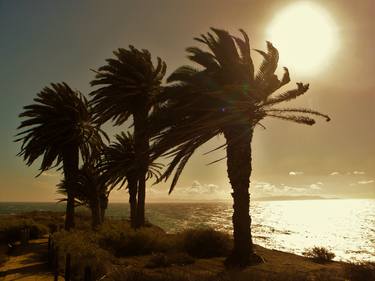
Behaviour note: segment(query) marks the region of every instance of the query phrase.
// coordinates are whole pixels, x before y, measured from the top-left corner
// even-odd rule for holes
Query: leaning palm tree
[[[149,158],[149,138],[148,117],[150,111],[157,101],[158,95],[161,89],[161,83],[166,71],[166,64],[158,57],[156,67],[153,65],[150,53],[146,50],[139,50],[130,45],[129,50],[123,49],[119,49],[114,52],[116,59],[107,59],[107,64],[99,68],[96,74],[96,78],[91,83],[92,87],[98,85],[101,87],[91,93],[97,120],[101,123],[111,120],[117,125],[121,125],[131,116],[133,117],[134,131],[134,140],[137,168],[136,166],[137,190],[138,197],[137,202],[137,225],[140,226],[144,225],[145,219],[145,196],[146,176],[148,168]]]
[[[171,186],[170,193],[173,189],[184,167],[196,149],[217,135],[223,134],[226,142],[216,149],[226,147],[227,172],[233,191],[234,211],[232,219],[233,223],[234,247],[232,252],[226,261],[227,265],[244,266],[261,261],[260,257],[254,253],[251,235],[251,219],[249,213],[249,181],[252,168],[252,157],[251,144],[255,126],[267,116],[301,124],[312,125],[316,122],[310,116],[318,116],[326,118],[329,122],[329,117],[313,110],[302,108],[283,108],[273,107],[280,103],[289,101],[303,95],[309,88],[308,84],[297,83],[297,88],[280,94],[274,93],[290,81],[288,70],[284,68],[285,72],[281,80],[274,74],[278,63],[278,51],[271,43],[267,42],[267,52],[256,50],[264,59],[257,73],[254,73],[254,68],[251,56],[249,39],[246,33],[240,29],[243,38],[234,37],[224,30],[212,29],[213,32],[194,39],[207,46],[208,50],[192,47],[187,49],[190,60],[198,64],[201,68],[197,69],[190,66],[182,66],[170,75],[167,81],[173,84],[166,88],[164,95],[166,101],[160,109],[154,113],[151,122],[156,143],[152,152],[154,157],[165,155],[173,158],[160,180],[169,178],[175,171]]]
[[[66,83],[54,83],[49,87],[45,87],[37,96],[34,100],[35,103],[24,107],[24,111],[19,116],[25,119],[18,128],[21,132],[16,136],[20,137],[15,141],[22,141],[21,149],[18,155],[21,156],[29,167],[37,158],[42,158],[39,175],[44,171],[62,165],[65,179],[67,186],[67,202],[65,227],[68,231],[74,224],[74,191],[80,156],[85,161],[88,156],[97,153],[103,144],[101,136],[104,132],[93,121],[92,115],[87,100],[80,92],[72,90]]]
[[[88,207],[91,211],[92,221],[92,228],[95,229],[103,223],[105,211],[107,207],[109,192],[103,179],[102,175],[97,167],[91,163],[85,163],[79,170],[76,179],[75,189],[73,191],[74,196],[76,201],[76,205],[80,206],[84,206]],[[69,188],[69,186],[66,181],[62,180],[58,185],[58,193],[65,195],[67,195]]]
[[[129,194],[130,214],[130,221],[133,228],[137,227],[136,215],[137,213],[137,171],[134,139],[131,134],[123,132],[115,136],[116,141],[109,145],[103,150],[102,159],[100,163],[100,169],[107,185],[112,189],[116,187],[121,188],[126,182]],[[146,175],[146,179],[153,177],[159,178],[160,174],[161,165],[157,163],[151,162],[148,166],[148,171]]]

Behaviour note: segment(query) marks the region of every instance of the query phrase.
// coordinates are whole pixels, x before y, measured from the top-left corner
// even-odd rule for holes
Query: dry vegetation
[[[81,280],[85,267],[90,265],[94,277],[109,281],[200,281],[344,281],[375,280],[375,267],[374,263],[347,264],[333,261],[329,263],[314,263],[314,257],[327,257],[328,250],[311,251],[315,255],[308,258],[255,246],[256,251],[265,259],[265,263],[238,271],[227,271],[223,264],[224,258],[231,246],[232,240],[227,234],[208,229],[191,229],[174,235],[168,234],[158,227],[150,225],[142,229],[135,231],[131,229],[127,221],[120,221],[108,220],[95,232],[90,229],[90,224],[86,214],[78,214],[77,229],[69,232],[59,230],[52,235],[54,244],[58,249],[60,269],[63,275],[65,259],[67,252],[71,254],[73,280]],[[27,215],[23,215],[2,217],[0,232],[3,236],[7,233],[14,233],[24,225],[32,226],[36,229],[35,234],[42,235],[47,231],[57,230],[63,223],[63,217],[59,214],[32,213]],[[7,255],[0,256],[0,260],[5,259]]]

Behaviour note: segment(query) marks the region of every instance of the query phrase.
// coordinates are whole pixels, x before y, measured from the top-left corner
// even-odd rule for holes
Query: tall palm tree
[[[259,256],[254,253],[251,235],[251,219],[249,213],[249,182],[252,169],[252,158],[251,143],[255,126],[260,125],[260,121],[267,116],[301,124],[311,125],[316,122],[310,116],[318,116],[326,118],[329,122],[329,117],[313,110],[302,108],[278,108],[274,106],[282,102],[286,102],[304,94],[309,88],[308,84],[297,83],[297,88],[280,94],[274,93],[290,81],[288,69],[284,68],[285,72],[281,80],[274,74],[278,63],[278,51],[271,43],[267,42],[267,52],[256,50],[264,59],[256,75],[250,53],[250,45],[248,35],[241,29],[243,38],[235,37],[223,30],[212,29],[213,32],[194,39],[207,46],[208,50],[192,47],[188,48],[189,59],[199,65],[199,69],[188,66],[182,66],[170,75],[167,81],[173,83],[165,90],[164,97],[166,101],[151,119],[151,124],[156,143],[152,152],[154,156],[167,155],[174,158],[160,179],[166,179],[174,173],[170,192],[172,191],[185,165],[196,149],[217,135],[223,134],[227,143],[219,147],[226,147],[227,172],[233,191],[234,212],[232,217],[234,233],[234,249],[226,261],[227,265],[244,266],[261,261]]]
[[[28,167],[38,158],[42,158],[39,175],[44,171],[62,165],[65,179],[68,186],[65,228],[68,230],[74,226],[74,191],[79,164],[79,155],[85,161],[88,156],[97,153],[103,144],[101,136],[104,132],[93,121],[92,115],[87,100],[80,92],[72,90],[66,83],[52,83],[50,87],[45,87],[37,96],[34,100],[35,103],[24,107],[24,112],[18,116],[27,119],[22,121],[18,129],[23,131],[16,135],[20,138],[15,140],[23,142],[18,156],[22,156]]]
[[[137,227],[136,215],[137,213],[137,172],[134,139],[131,134],[123,132],[115,136],[116,141],[111,144],[104,149],[102,160],[100,165],[100,169],[107,184],[112,188],[116,187],[121,188],[126,182],[129,194],[130,214],[130,221],[133,228]],[[151,162],[148,166],[148,171],[146,175],[146,179],[153,177],[159,178],[160,174],[161,164]]]
[[[117,125],[121,125],[131,116],[133,117],[134,131],[134,140],[137,168],[137,192],[138,196],[137,203],[137,225],[140,226],[144,225],[145,217],[145,196],[146,176],[148,168],[149,158],[149,144],[148,119],[149,113],[153,106],[157,101],[158,94],[161,90],[161,83],[166,71],[166,64],[158,57],[156,68],[153,64],[150,53],[146,50],[139,50],[130,45],[129,50],[121,48],[114,52],[116,59],[107,59],[107,64],[99,68],[96,74],[96,78],[91,83],[92,87],[98,85],[101,87],[91,93],[97,120],[101,123],[111,120]]]
[[[91,163],[85,163],[79,170],[76,179],[76,184],[73,193],[76,200],[76,205],[82,205],[86,206],[91,210],[92,218],[92,228],[95,229],[104,222],[104,216],[107,206],[109,191],[108,191],[104,180],[98,168]],[[58,192],[61,194],[66,195],[69,189],[69,187],[64,180],[58,185]]]

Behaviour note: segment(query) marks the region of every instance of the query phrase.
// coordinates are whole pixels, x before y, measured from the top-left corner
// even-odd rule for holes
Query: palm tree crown
[[[103,174],[103,177],[108,185],[112,188],[116,187],[120,188],[127,182],[128,178],[132,176],[137,174],[136,166],[135,164],[136,158],[135,154],[134,141],[132,134],[128,133],[121,132],[115,136],[116,141],[115,141],[108,146],[104,148],[100,165],[100,170]],[[151,162],[149,165],[149,169],[146,177],[147,179],[153,177],[157,178],[160,177],[160,170],[162,165],[158,163]]]
[[[172,183],[171,192],[177,182],[179,176],[188,160],[197,148],[215,136],[232,127],[242,125],[252,128],[267,116],[309,125],[315,124],[315,120],[310,115],[320,116],[330,120],[328,116],[313,110],[302,108],[275,108],[274,106],[282,102],[287,102],[304,94],[309,88],[308,84],[297,83],[297,88],[278,94],[273,94],[279,89],[290,81],[288,69],[284,68],[284,75],[280,80],[275,74],[279,57],[277,49],[269,42],[267,42],[267,52],[256,50],[264,59],[257,73],[255,73],[250,51],[249,38],[245,32],[241,30],[243,38],[232,36],[226,31],[212,28],[213,32],[194,39],[208,47],[208,51],[195,47],[188,48],[189,59],[198,64],[202,68],[198,69],[190,66],[182,66],[170,75],[167,81],[173,84],[166,88],[164,95],[166,101],[163,107],[154,114],[152,120],[153,133],[158,144],[154,146],[154,153],[157,157],[168,151],[167,155],[174,157],[161,179],[166,179],[177,169]]]
[[[107,64],[99,68],[96,72],[96,79],[91,82],[92,86],[100,85],[101,87],[90,94],[93,96],[92,102],[96,116],[101,124],[109,120],[113,120],[115,125],[121,125],[141,106],[146,106],[148,111],[155,102],[160,91],[161,81],[165,74],[166,70],[166,64],[158,56],[156,68],[153,64],[150,53],[146,50],[139,50],[129,45],[129,50],[121,48],[114,52],[116,59],[107,59]]]
[[[40,167],[41,172],[61,164],[63,157],[64,148],[72,146],[78,146],[81,153],[81,157],[85,159],[91,155],[99,152],[103,144],[101,136],[106,134],[94,123],[87,99],[79,92],[73,90],[65,83],[57,83],[43,89],[34,100],[35,104],[29,105],[24,107],[24,112],[18,116],[26,118],[17,129],[23,130],[18,134],[19,138],[15,140],[22,142],[21,150],[18,155],[23,157],[27,165],[31,165],[37,158],[42,157],[42,161]]]

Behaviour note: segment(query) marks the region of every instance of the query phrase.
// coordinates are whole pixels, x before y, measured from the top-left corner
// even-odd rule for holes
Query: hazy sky
[[[55,187],[62,175],[52,170],[35,179],[39,162],[29,169],[16,155],[20,147],[13,139],[20,121],[17,116],[25,105],[30,104],[36,93],[51,82],[64,81],[86,94],[90,91],[89,82],[94,76],[90,70],[103,64],[105,58],[111,57],[114,49],[132,44],[139,48],[148,48],[154,56],[159,56],[167,62],[169,74],[179,65],[187,63],[185,48],[196,44],[192,38],[206,31],[212,26],[235,32],[239,28],[245,29],[250,36],[253,48],[265,48],[266,30],[269,24],[282,9],[298,1],[196,1],[161,1],[32,1],[0,0],[0,91],[1,97],[0,120],[0,201],[51,201],[59,197],[55,192]],[[337,26],[338,40],[338,49],[320,72],[310,76],[291,73],[292,82],[310,82],[310,90],[305,96],[290,104],[314,108],[331,116],[333,121],[327,123],[321,120],[313,128],[275,120],[265,120],[266,131],[258,127],[253,144],[253,171],[251,192],[254,197],[294,195],[318,195],[332,197],[375,197],[375,94],[374,75],[375,61],[373,52],[375,48],[375,0],[346,1],[313,1],[321,6],[329,14]],[[224,156],[224,151],[202,156],[210,148],[222,142],[223,138],[217,138],[196,153],[187,166],[174,193],[168,197],[166,192],[168,184],[161,184],[148,189],[148,200],[220,200],[229,198],[230,190],[227,178],[225,161],[209,166],[205,164]],[[112,201],[127,201],[126,191],[115,191],[111,197]],[[109,133],[114,133],[110,126],[105,126]]]

